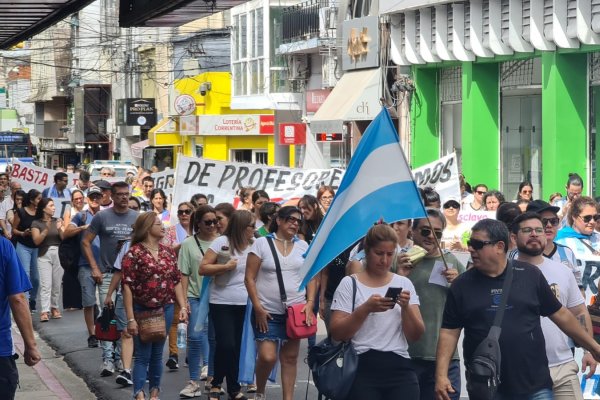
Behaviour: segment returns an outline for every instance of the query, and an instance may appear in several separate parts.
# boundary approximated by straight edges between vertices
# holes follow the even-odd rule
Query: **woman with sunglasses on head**
[[[332,202],[335,195],[335,190],[330,186],[326,186],[324,185],[319,187],[316,197],[321,208],[323,214],[326,214]]]
[[[470,236],[470,229],[458,219],[460,211],[460,203],[457,198],[451,197],[443,203],[443,214],[446,220],[446,225],[443,231],[443,235],[441,239],[441,243],[444,247],[446,249],[454,251],[467,251],[466,243]]]
[[[209,395],[209,399],[220,398],[222,381],[226,378],[229,398],[233,400],[243,400],[247,399],[241,392],[238,376],[241,344],[245,313],[248,296],[244,282],[247,257],[254,239],[255,219],[253,214],[245,210],[237,210],[230,219],[228,226],[223,235],[214,240],[203,258],[200,268],[200,274],[206,276],[212,276],[210,291],[210,313],[214,327],[216,340],[215,353],[215,372]]]
[[[133,226],[131,246],[121,261],[123,301],[127,317],[127,332],[134,337],[133,393],[135,400],[146,399],[144,388],[147,377],[149,381],[149,399],[158,400],[159,396],[162,372],[162,356],[165,340],[147,343],[140,340],[136,313],[146,311],[154,310],[162,308],[166,328],[169,327],[173,318],[187,322],[188,314],[181,283],[181,274],[177,267],[177,257],[172,249],[160,243],[164,235],[165,229],[160,219],[156,214],[150,212],[139,215]],[[181,310],[178,315],[174,315],[174,303],[178,304]]]
[[[446,226],[445,212],[450,209],[444,208],[444,214],[438,209],[426,208],[427,217],[413,220],[412,233],[414,244],[423,248],[427,253],[423,258],[410,266],[407,276],[410,280],[419,296],[423,301],[420,306],[420,310],[425,326],[425,333],[416,341],[409,346],[409,352],[418,380],[422,399],[429,399],[434,397],[434,382],[430,377],[434,376],[435,371],[436,349],[448,288],[457,276],[465,271],[465,268],[452,253],[440,250],[439,244]],[[451,362],[449,375],[456,392],[451,396],[452,400],[458,400],[460,396],[460,364],[458,353],[455,352]],[[445,202],[445,205],[458,200],[452,199]]]
[[[303,219],[299,208],[287,205],[279,210],[269,229],[272,234],[257,239],[251,249],[247,259],[245,283],[253,308],[253,326],[258,349],[258,358],[256,364],[256,375],[257,393],[255,399],[265,399],[265,390],[267,378],[277,359],[277,351],[279,347],[279,359],[281,364],[282,400],[292,400],[297,370],[297,363],[300,341],[288,337],[286,331],[286,308],[281,299],[276,270],[275,256],[279,260],[288,306],[307,302],[302,310],[309,325],[316,322],[312,313],[316,291],[314,279],[308,283],[306,290],[298,291],[303,278],[299,272],[304,262],[303,256],[309,245],[296,237]],[[275,248],[275,255],[271,249],[270,241]]]
[[[203,393],[200,381],[205,379],[210,383],[206,376],[212,376],[213,372],[209,365],[209,352],[208,321],[197,321],[200,312],[203,283],[203,277],[199,272],[199,266],[213,241],[217,238],[217,226],[218,222],[214,208],[207,205],[198,207],[191,216],[191,224],[193,235],[188,237],[182,242],[178,259],[178,267],[182,274],[182,288],[187,301],[190,312],[190,321],[188,325],[188,344],[187,353],[189,369],[189,380],[186,386],[180,393],[181,398],[191,398],[199,396]],[[196,328],[201,325],[203,329]],[[171,355],[172,357],[176,357],[175,353]]]
[[[586,262],[600,262],[600,234],[594,230],[600,222],[599,206],[593,198],[585,196],[581,196],[576,198],[571,204],[567,216],[567,223],[568,225],[559,230],[555,238],[555,242],[568,247],[574,252],[575,256],[582,264],[582,270],[585,270],[585,266]]]
[[[347,400],[419,399],[419,385],[408,352],[408,342],[413,342],[419,339],[425,330],[424,323],[419,310],[419,298],[412,283],[406,278],[390,272],[391,263],[397,248],[397,239],[394,230],[386,224],[378,224],[369,229],[364,240],[364,246],[366,253],[366,266],[363,272],[343,278],[334,295],[330,328],[331,337],[337,341],[351,341],[358,355],[358,369]],[[389,288],[399,288],[397,298],[386,297]],[[353,285],[356,284],[356,296],[353,295]]]

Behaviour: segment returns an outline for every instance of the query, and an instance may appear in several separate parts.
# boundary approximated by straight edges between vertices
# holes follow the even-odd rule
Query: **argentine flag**
[[[400,144],[397,132],[385,106],[367,129],[358,146],[351,160],[332,204],[321,224],[305,255],[305,261],[301,273],[304,277],[301,289],[330,262],[352,244],[364,236],[370,227],[380,219],[389,222],[426,216],[420,195]]]

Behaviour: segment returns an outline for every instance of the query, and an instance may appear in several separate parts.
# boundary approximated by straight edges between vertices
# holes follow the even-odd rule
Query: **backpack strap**
[[[506,268],[507,268],[503,285],[502,290],[501,300],[495,316],[493,324],[488,334],[488,337],[498,340],[500,336],[501,330],[501,326],[508,298],[512,284],[514,266],[513,265],[513,260],[508,260]]]

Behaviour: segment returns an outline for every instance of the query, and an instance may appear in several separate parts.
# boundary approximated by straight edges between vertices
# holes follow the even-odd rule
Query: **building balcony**
[[[277,49],[277,54],[288,54],[317,52],[319,48],[323,46],[323,42],[335,41],[337,20],[337,1],[333,0],[309,0],[294,6],[284,8],[282,12],[281,21],[281,42]]]

